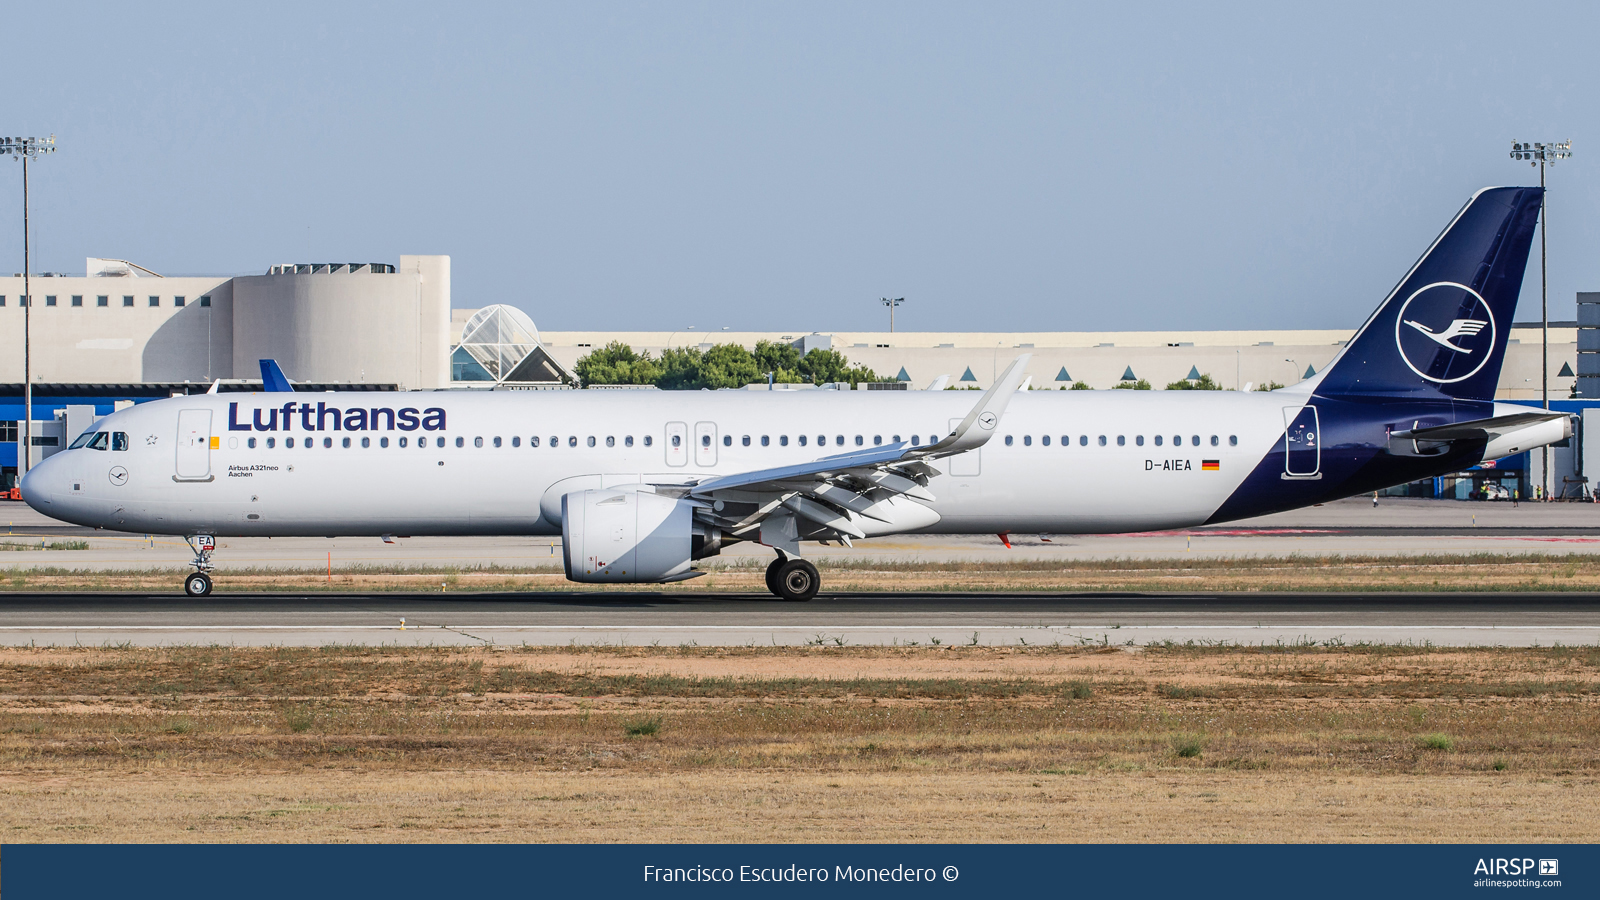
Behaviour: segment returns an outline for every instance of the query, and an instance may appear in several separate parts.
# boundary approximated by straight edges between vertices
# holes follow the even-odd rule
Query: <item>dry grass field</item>
[[[1400,556],[1281,556],[1092,560],[940,561],[813,557],[830,592],[893,590],[983,592],[1052,591],[1600,591],[1600,554],[1491,554],[1485,553]],[[219,568],[215,574],[217,591],[533,591],[764,592],[765,558],[733,557],[701,561],[705,576],[669,585],[581,585],[566,581],[559,566],[497,567],[334,566],[328,569]],[[0,568],[0,591],[170,591],[187,573],[187,568],[112,570],[88,568]]]
[[[5,841],[1589,841],[1600,839],[1600,649],[1212,648],[1170,646],[1141,649],[910,648],[421,650],[417,649],[0,649],[0,833]]]

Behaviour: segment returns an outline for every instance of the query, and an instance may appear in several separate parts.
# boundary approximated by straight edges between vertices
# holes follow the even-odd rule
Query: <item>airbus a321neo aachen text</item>
[[[1471,197],[1325,371],[1299,384],[1270,392],[1018,391],[1028,356],[1019,357],[982,396],[956,391],[296,393],[271,364],[264,392],[176,396],[115,412],[27,474],[20,488],[30,506],[51,517],[99,529],[185,535],[197,552],[185,591],[208,595],[216,536],[561,535],[566,577],[588,583],[667,583],[697,576],[693,563],[739,541],[757,542],[775,550],[766,583],[780,598],[807,599],[819,589],[818,569],[804,558],[806,542],[842,542],[906,533],[1117,533],[1183,528],[1306,506],[1463,469],[1570,436],[1568,416],[1493,400],[1539,210],[1540,188],[1485,188]]]

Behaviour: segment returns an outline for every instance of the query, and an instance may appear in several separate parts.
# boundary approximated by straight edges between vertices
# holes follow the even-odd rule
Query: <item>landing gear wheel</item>
[[[212,591],[213,586],[212,581],[208,575],[202,572],[196,572],[187,577],[184,583],[184,588],[187,595],[193,597],[201,597],[208,596]]]
[[[820,586],[820,576],[816,567],[804,559],[792,559],[782,563],[778,568],[774,592],[782,599],[792,601],[808,601],[816,595]]]
[[[768,591],[776,595],[781,595],[778,584],[779,571],[783,564],[787,561],[787,557],[781,556],[772,561],[766,569],[765,574],[765,580]]]

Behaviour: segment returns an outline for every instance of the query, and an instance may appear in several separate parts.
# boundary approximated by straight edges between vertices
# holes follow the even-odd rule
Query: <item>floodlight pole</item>
[[[1546,166],[1571,157],[1571,140],[1562,142],[1540,143],[1514,142],[1510,157],[1516,160],[1529,160],[1531,165],[1539,167],[1541,192],[1540,226],[1541,254],[1541,382],[1542,406],[1547,412],[1550,408],[1548,385],[1549,351],[1548,332],[1549,328],[1547,286],[1547,255],[1546,251],[1547,215],[1545,198]],[[1544,501],[1549,502],[1549,444],[1541,447],[1541,494]]]
[[[892,299],[888,298],[880,298],[880,302],[889,308],[890,316],[890,333],[894,333],[894,311],[896,307],[904,302],[905,297]]]
[[[28,166],[30,160],[38,156],[54,152],[54,134],[47,138],[0,138],[0,155],[12,155],[22,162],[24,197],[24,265],[23,269],[24,287],[23,303],[24,313],[24,421],[19,443],[18,466],[18,480],[25,476],[30,468],[32,443],[31,436],[32,409],[31,372],[31,312],[32,302],[30,276],[29,211],[29,189]]]

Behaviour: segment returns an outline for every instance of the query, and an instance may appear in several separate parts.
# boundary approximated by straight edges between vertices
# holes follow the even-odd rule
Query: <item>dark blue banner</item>
[[[1460,845],[1445,846],[1127,845],[940,846],[936,845],[716,845],[528,846],[515,845],[327,846],[274,845],[138,846],[9,845],[0,850],[0,890],[7,900],[222,897],[235,898],[431,898],[455,896],[722,897],[753,895],[781,897],[883,896],[982,897],[1005,895],[1197,898],[1491,897],[1556,891],[1555,896],[1594,897],[1600,889],[1600,852],[1594,846]]]

